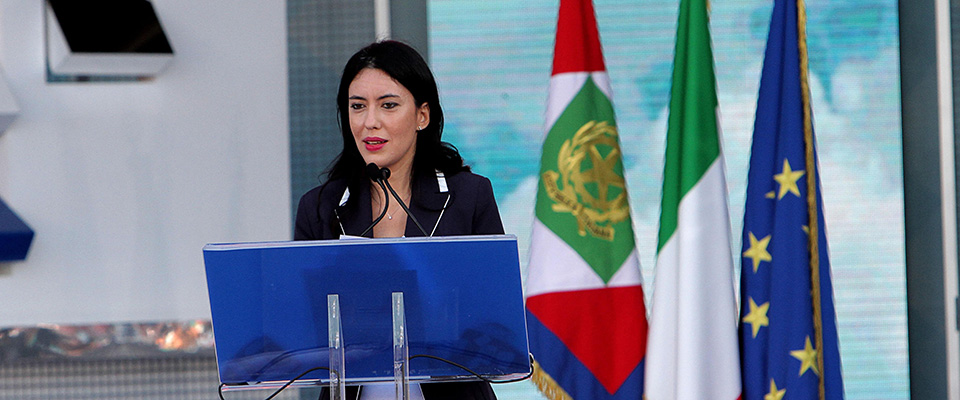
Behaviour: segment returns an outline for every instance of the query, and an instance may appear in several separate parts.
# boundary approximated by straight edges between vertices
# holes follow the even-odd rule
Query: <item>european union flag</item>
[[[833,297],[813,132],[806,63],[805,14],[795,1],[775,0],[761,79],[752,149],[743,233],[740,340],[743,400],[816,399],[843,399],[843,390]]]

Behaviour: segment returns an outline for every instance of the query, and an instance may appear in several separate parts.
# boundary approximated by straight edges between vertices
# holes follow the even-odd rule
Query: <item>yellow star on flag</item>
[[[587,171],[583,171],[583,177],[586,182],[596,182],[598,193],[597,199],[602,208],[609,208],[609,198],[610,186],[622,188],[624,179],[615,172],[616,163],[620,160],[620,151],[616,147],[612,150],[604,157],[594,145],[589,151],[588,155],[592,163],[593,167]]]
[[[803,170],[795,171],[792,170],[787,159],[784,159],[783,171],[779,174],[774,175],[774,180],[780,184],[779,193],[777,199],[782,199],[787,192],[792,193],[799,197],[800,194],[797,182],[805,173]]]
[[[764,400],[782,400],[785,394],[785,389],[778,390],[775,383],[773,379],[771,379],[770,386],[770,392],[764,396]]]
[[[801,361],[801,368],[798,376],[802,376],[808,369],[813,370],[814,373],[819,376],[819,372],[817,366],[817,351],[812,346],[808,335],[805,340],[804,349],[792,351],[789,354]]]
[[[767,314],[770,305],[769,301],[759,306],[755,302],[752,297],[749,300],[749,308],[750,310],[748,314],[741,319],[745,323],[751,324],[753,337],[756,338],[759,331],[762,326],[769,326],[769,321]]]
[[[761,261],[772,261],[772,255],[766,250],[772,236],[768,235],[759,241],[751,231],[749,233],[750,248],[743,253],[743,257],[751,258],[753,262],[753,270],[755,274]]]

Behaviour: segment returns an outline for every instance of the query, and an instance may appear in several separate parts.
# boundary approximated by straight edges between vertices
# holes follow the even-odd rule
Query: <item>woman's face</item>
[[[388,168],[394,173],[409,173],[412,167],[416,146],[417,130],[425,128],[429,123],[429,105],[417,105],[411,92],[380,69],[366,68],[358,73],[349,86],[347,103],[350,127],[357,147],[365,162]]]

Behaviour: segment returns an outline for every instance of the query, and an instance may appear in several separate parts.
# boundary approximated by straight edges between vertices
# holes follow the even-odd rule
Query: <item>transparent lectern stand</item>
[[[393,349],[394,375],[395,391],[397,400],[409,400],[409,356],[408,343],[406,333],[406,327],[403,292],[393,292],[392,297]]]
[[[328,306],[328,335],[329,357],[329,384],[331,396],[330,398],[336,400],[344,400],[345,392],[345,382],[341,377],[345,376],[344,366],[345,362],[345,358],[342,337],[342,330],[339,299],[339,295],[335,294],[329,294],[327,298]]]
[[[476,380],[474,376],[455,366],[431,359],[437,357],[455,362],[491,379],[510,379],[522,377],[530,371],[516,236],[509,235],[477,236],[225,244],[204,246],[204,257],[216,346],[218,371],[225,390],[277,387],[313,368],[329,367],[331,372],[314,371],[305,375],[293,385],[329,385],[334,398],[343,398],[347,385],[394,382],[399,399],[407,399],[410,383]],[[410,355],[431,355],[410,362]]]
[[[404,311],[403,292],[393,292],[392,297],[392,313],[393,339],[395,399],[400,400],[409,400],[409,371],[408,367],[409,355]],[[329,387],[331,400],[345,400],[345,383],[341,376],[345,376],[344,365],[344,350],[342,344],[342,330],[339,300],[339,295],[331,293],[328,297],[328,330],[330,367]]]

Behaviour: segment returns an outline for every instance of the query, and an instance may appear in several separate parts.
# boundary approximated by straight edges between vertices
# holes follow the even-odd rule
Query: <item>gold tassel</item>
[[[544,371],[540,366],[538,362],[534,361],[532,380],[542,394],[549,400],[573,400],[571,396],[557,384],[555,380]]]

